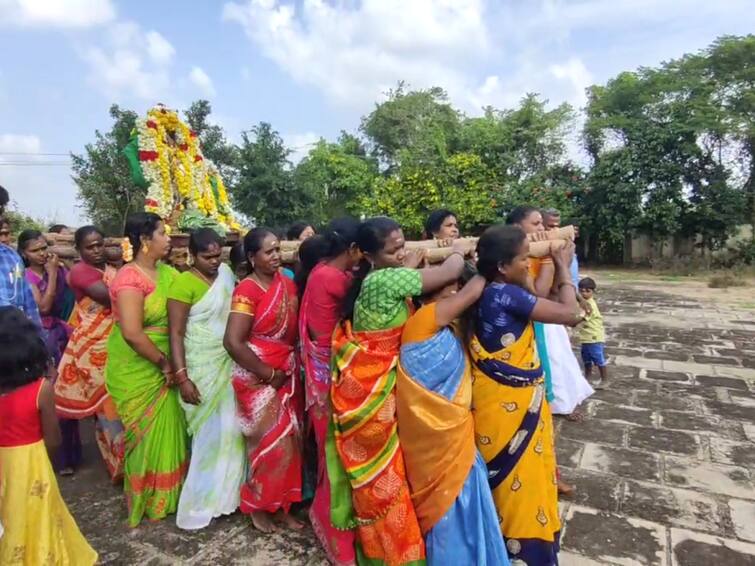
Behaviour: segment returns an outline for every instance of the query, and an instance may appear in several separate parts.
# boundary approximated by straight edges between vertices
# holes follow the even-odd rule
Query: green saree
[[[106,385],[125,427],[124,489],[127,500],[129,526],[136,527],[145,515],[149,520],[158,520],[176,511],[184,476],[188,465],[186,425],[185,417],[179,403],[179,391],[167,386],[163,375],[158,367],[134,351],[123,338],[120,325],[117,321],[108,340],[108,358],[106,368]],[[113,305],[119,291],[126,288],[141,290],[144,294],[143,326],[149,339],[167,356],[169,349],[167,294],[178,272],[166,265],[158,264],[157,281],[152,284],[137,268],[125,267],[117,275],[110,288]]]

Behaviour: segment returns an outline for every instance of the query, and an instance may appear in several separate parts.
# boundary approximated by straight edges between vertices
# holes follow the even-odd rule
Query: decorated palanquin
[[[187,227],[211,226],[223,232],[234,230],[238,231],[241,227],[233,217],[225,187],[216,166],[203,156],[197,135],[179,117],[177,112],[159,104],[147,111],[147,116],[138,118],[129,142],[123,151],[129,162],[133,181],[138,186],[147,189],[144,207],[145,211],[157,213],[175,230],[183,231]]]

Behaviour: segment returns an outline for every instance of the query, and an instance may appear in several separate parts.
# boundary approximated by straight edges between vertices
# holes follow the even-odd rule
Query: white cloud
[[[0,0],[0,25],[7,24],[22,26],[55,27],[89,27],[105,23],[115,19],[115,8],[110,0]]]
[[[203,69],[197,66],[193,66],[189,74],[189,79],[194,85],[198,87],[202,94],[208,97],[213,97],[216,93],[212,80]]]
[[[164,65],[170,63],[175,53],[175,50],[171,43],[166,40],[161,34],[155,31],[150,31],[145,34],[147,42],[147,51],[152,61],[157,64]]]
[[[288,159],[295,165],[299,163],[309,152],[312,147],[323,137],[313,132],[305,132],[301,133],[296,133],[284,134],[281,136],[286,147],[292,151]]]
[[[170,69],[175,49],[164,37],[154,30],[144,31],[134,22],[117,22],[108,28],[108,44],[104,46],[91,46],[83,51],[83,57],[90,66],[89,82],[104,94],[114,100],[121,101],[131,96],[154,103],[162,99],[169,94],[171,83]]]
[[[347,105],[360,112],[368,110],[384,91],[405,79],[413,89],[435,85],[445,87],[455,104],[469,113],[478,113],[481,106],[511,107],[527,92],[539,92],[554,105],[566,101],[578,108],[585,104],[584,88],[595,82],[603,82],[621,71],[654,64],[704,47],[718,35],[749,33],[755,24],[755,14],[751,0],[730,0],[716,3],[709,0],[613,0],[544,0],[523,2],[492,0],[355,0],[234,0],[223,5],[223,20],[239,24],[258,49],[298,83],[316,87],[341,106]]]
[[[38,154],[41,150],[41,141],[38,136],[32,135],[6,134],[0,134],[0,154],[14,153],[25,154]],[[0,155],[0,162],[6,162],[10,160],[11,156],[7,156]]]
[[[489,34],[486,27],[483,0],[416,0],[410,3],[399,0],[365,0],[359,4],[347,3],[334,5],[323,0],[304,0],[299,10],[291,4],[275,0],[249,0],[244,3],[229,3],[224,6],[223,19],[241,24],[247,35],[263,52],[300,83],[316,86],[337,101],[361,108],[404,79],[416,88],[440,84],[452,90],[465,84],[465,68],[474,64],[475,59],[486,55],[490,47]]]

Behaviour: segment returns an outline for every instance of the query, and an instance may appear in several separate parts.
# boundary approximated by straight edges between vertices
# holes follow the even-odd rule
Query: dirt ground
[[[643,272],[602,270],[591,273],[599,285],[597,297],[606,324],[612,386],[597,392],[583,407],[588,419],[579,424],[557,419],[557,451],[563,477],[577,486],[576,496],[560,503],[563,517],[561,564],[569,566],[656,564],[670,566],[755,565],[755,282],[746,288],[708,289],[705,279],[654,276]],[[216,521],[207,529],[194,533],[177,530],[173,518],[131,529],[125,525],[126,509],[120,487],[111,486],[93,445],[91,425],[82,430],[86,445],[86,464],[74,477],[59,479],[65,498],[85,535],[100,554],[102,564],[275,564],[310,565],[327,563],[312,533],[262,535],[256,532],[240,513]]]

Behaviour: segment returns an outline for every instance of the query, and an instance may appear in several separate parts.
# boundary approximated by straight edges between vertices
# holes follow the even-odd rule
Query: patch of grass
[[[708,287],[713,288],[718,288],[741,287],[747,286],[747,282],[740,276],[730,273],[723,273],[721,274],[713,275],[708,282]]]

